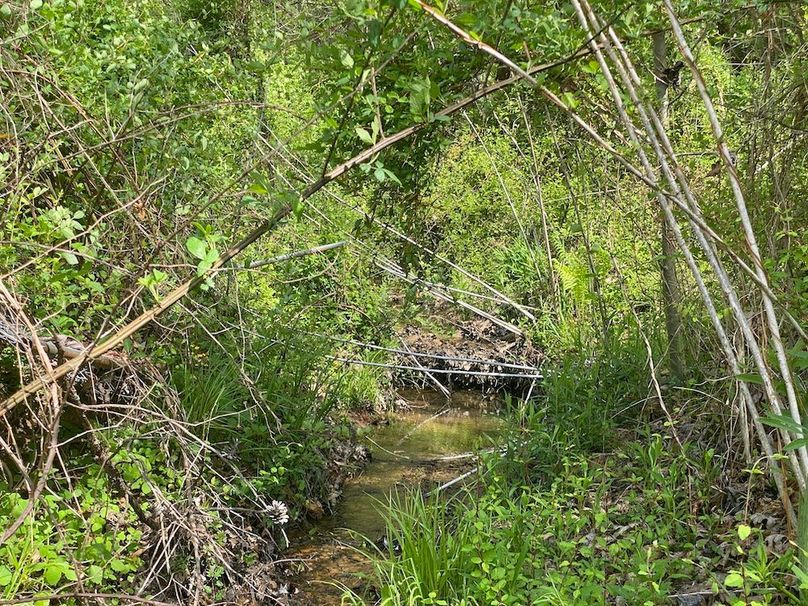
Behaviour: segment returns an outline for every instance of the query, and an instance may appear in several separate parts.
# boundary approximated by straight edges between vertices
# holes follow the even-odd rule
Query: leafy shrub
[[[13,598],[23,594],[53,593],[56,588],[81,580],[89,590],[110,590],[121,591],[134,586],[136,580],[135,573],[141,565],[140,553],[142,532],[134,512],[126,507],[112,494],[106,479],[94,463],[74,485],[46,495],[35,503],[33,512],[12,537],[0,547],[0,597]],[[29,501],[0,484],[0,527],[7,529],[26,507]]]

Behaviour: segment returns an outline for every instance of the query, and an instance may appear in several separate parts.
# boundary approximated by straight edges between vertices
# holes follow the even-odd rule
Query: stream
[[[452,456],[491,446],[494,439],[504,426],[498,415],[500,400],[475,391],[455,391],[449,401],[437,390],[401,389],[399,393],[399,410],[387,416],[387,423],[372,427],[361,439],[371,450],[372,460],[360,474],[344,483],[342,498],[335,514],[312,523],[308,531],[294,538],[295,545],[285,556],[296,561],[295,582],[303,598],[299,603],[315,606],[339,605],[344,587],[357,589],[363,583],[357,574],[370,572],[370,563],[356,549],[364,537],[376,542],[384,533],[384,521],[378,509],[378,503],[387,501],[392,491],[409,487],[419,487],[428,490],[457,477],[474,466],[473,458],[444,460]]]

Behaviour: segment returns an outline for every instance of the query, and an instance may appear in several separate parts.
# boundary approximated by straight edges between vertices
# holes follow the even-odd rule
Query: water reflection
[[[469,460],[441,460],[446,457],[490,446],[502,428],[502,421],[496,414],[500,401],[473,391],[457,391],[449,401],[438,391],[409,389],[398,392],[403,404],[400,410],[389,415],[385,424],[370,428],[362,438],[372,451],[372,461],[360,475],[348,481],[343,490],[343,497],[335,515],[316,522],[305,540],[289,556],[304,559],[306,566],[296,581],[309,600],[304,603],[322,606],[340,603],[341,590],[333,584],[356,586],[356,574],[367,569],[367,563],[353,548],[357,541],[357,534],[375,540],[383,534],[384,526],[378,503],[387,501],[392,490],[410,486],[432,487],[458,475],[474,463]]]

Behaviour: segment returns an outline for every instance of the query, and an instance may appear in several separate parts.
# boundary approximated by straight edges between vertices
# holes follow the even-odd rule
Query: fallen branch
[[[525,379],[542,379],[545,377],[540,374],[530,374],[504,373],[450,369],[426,368],[422,366],[413,366],[393,364],[370,362],[358,359],[352,359],[335,356],[326,356],[330,359],[344,363],[397,370],[407,370],[440,374],[491,377]]]
[[[395,349],[362,342],[352,339],[345,339],[333,336],[309,332],[307,334],[343,343],[359,346],[359,347],[414,357],[440,360],[452,362],[467,362],[489,366],[493,366],[538,372],[540,368],[519,364],[515,364],[497,360],[458,356],[443,355],[412,351],[408,348],[404,350]]]
[[[470,470],[451,480],[426,493],[426,496],[430,496],[435,493],[438,493],[462,481],[468,477],[478,472],[479,468],[478,465]]]
[[[0,341],[16,346],[23,345],[36,346],[35,339],[46,354],[54,359],[61,356],[70,361],[82,355],[86,348],[81,347],[81,344],[65,335],[58,335],[51,337],[38,337],[27,331],[13,329],[6,320],[0,317]],[[92,361],[94,366],[104,369],[110,369],[124,366],[127,362],[126,358],[118,352],[112,355],[100,356]]]
[[[410,358],[413,362],[428,378],[447,399],[451,398],[451,392],[427,369],[421,364],[417,356],[409,348],[403,340],[400,341],[402,345],[407,351]]]
[[[340,248],[348,244],[347,240],[324,245],[304,250],[277,256],[269,259],[251,262],[246,268],[253,269],[297,258],[321,253]]]

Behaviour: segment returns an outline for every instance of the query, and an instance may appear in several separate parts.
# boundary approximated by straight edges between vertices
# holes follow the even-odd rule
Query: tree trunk
[[[678,384],[684,377],[684,368],[682,358],[682,327],[679,309],[681,300],[681,294],[676,269],[676,245],[669,222],[664,213],[660,212],[662,254],[661,261],[661,275],[663,302],[668,343],[667,360],[671,379]],[[667,68],[667,50],[664,30],[653,34],[654,73],[656,82],[656,89],[660,118],[663,124],[667,124],[668,112],[668,100],[667,96],[669,84],[665,72]]]

